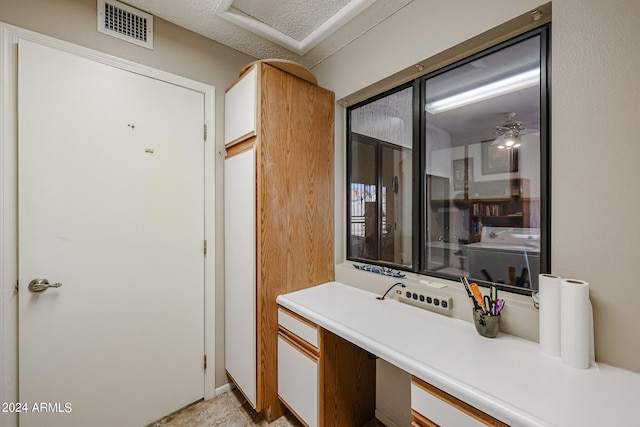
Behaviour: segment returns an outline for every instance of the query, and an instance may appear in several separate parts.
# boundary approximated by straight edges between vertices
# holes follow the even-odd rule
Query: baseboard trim
[[[231,383],[228,383],[224,385],[216,388],[215,391],[215,396],[231,391],[236,386]]]
[[[388,417],[382,413],[377,409],[375,411],[375,416],[377,420],[381,422],[387,427],[400,427],[400,426]]]

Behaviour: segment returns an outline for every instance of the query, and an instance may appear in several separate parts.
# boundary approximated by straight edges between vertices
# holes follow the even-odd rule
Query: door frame
[[[206,400],[215,396],[215,260],[215,169],[215,140],[211,135],[215,135],[215,87],[209,85],[63,41],[47,36],[0,22],[0,56],[2,63],[0,70],[0,161],[0,225],[2,229],[0,236],[0,352],[2,356],[0,364],[0,402],[18,402],[18,295],[16,290],[18,281],[18,251],[17,172],[18,128],[17,111],[17,66],[18,40],[24,39],[67,52],[107,65],[187,88],[203,94],[204,98],[205,125],[209,136],[204,144],[205,208],[205,238],[209,243],[205,260],[204,307],[204,346],[207,357],[203,395]],[[17,427],[17,414],[1,414],[0,427]]]

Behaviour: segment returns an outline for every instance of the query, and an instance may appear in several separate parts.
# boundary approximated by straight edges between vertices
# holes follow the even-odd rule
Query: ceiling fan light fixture
[[[498,149],[508,149],[517,148],[521,146],[520,140],[518,134],[513,132],[508,132],[508,133],[498,136],[492,145],[496,145]]]
[[[514,113],[506,113],[507,121],[502,125],[496,127],[498,135],[491,145],[497,146],[500,149],[509,149],[521,147],[520,134],[523,130],[521,122],[512,121],[516,114]]]

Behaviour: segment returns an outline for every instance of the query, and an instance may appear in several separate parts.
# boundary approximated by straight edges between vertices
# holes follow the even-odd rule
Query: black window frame
[[[547,273],[551,271],[551,120],[550,112],[551,90],[551,22],[538,27],[429,73],[363,101],[348,107],[346,111],[346,180],[347,226],[346,235],[347,249],[346,256],[347,260],[366,263],[450,280],[459,280],[461,276],[456,276],[426,269],[426,243],[425,233],[427,221],[426,202],[428,198],[427,194],[425,145],[426,137],[425,84],[428,79],[533,37],[540,37],[540,182],[540,273]],[[412,205],[412,263],[411,267],[393,263],[353,257],[351,253],[351,211],[350,207],[351,187],[351,165],[353,160],[351,122],[351,111],[409,87],[413,89]],[[509,286],[502,289],[514,293],[529,294],[533,291],[528,288],[519,289]],[[473,278],[479,285],[488,286],[496,283],[482,281],[478,278]]]
[[[353,156],[352,150],[353,142],[352,135],[354,134],[363,138],[362,143],[367,143],[376,144],[376,163],[375,167],[379,170],[381,166],[381,159],[378,152],[382,144],[393,145],[383,141],[362,135],[355,132],[350,132],[351,126],[351,111],[360,107],[409,88],[413,88],[413,138],[412,143],[415,151],[416,138],[415,107],[416,96],[415,91],[416,90],[415,81],[412,81],[393,88],[347,108],[346,121],[347,136],[346,163],[347,167],[346,180],[346,190],[347,222],[348,226],[346,231],[347,253],[346,259],[353,261],[382,266],[396,270],[415,272],[415,250],[416,238],[412,242],[412,266],[408,267],[403,265],[379,260],[373,260],[365,258],[358,258],[351,255],[351,230],[350,225],[352,220],[351,211],[351,197],[352,171],[350,165],[352,164]],[[412,152],[412,220],[413,233],[415,233],[415,224],[416,216],[415,212],[416,194],[415,186],[416,182],[415,165],[415,152]],[[381,176],[378,174],[376,182],[377,201],[381,191]],[[381,206],[378,206],[378,222],[380,225],[381,217]]]

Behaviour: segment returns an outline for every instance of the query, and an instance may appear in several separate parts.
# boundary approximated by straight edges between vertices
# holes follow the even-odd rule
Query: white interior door
[[[203,139],[204,105],[203,94],[21,39],[19,46],[19,325],[19,400],[28,404],[28,411],[20,415],[20,426],[143,426],[204,396],[204,254],[204,148]],[[63,285],[40,292],[28,291],[27,284],[38,277]]]

